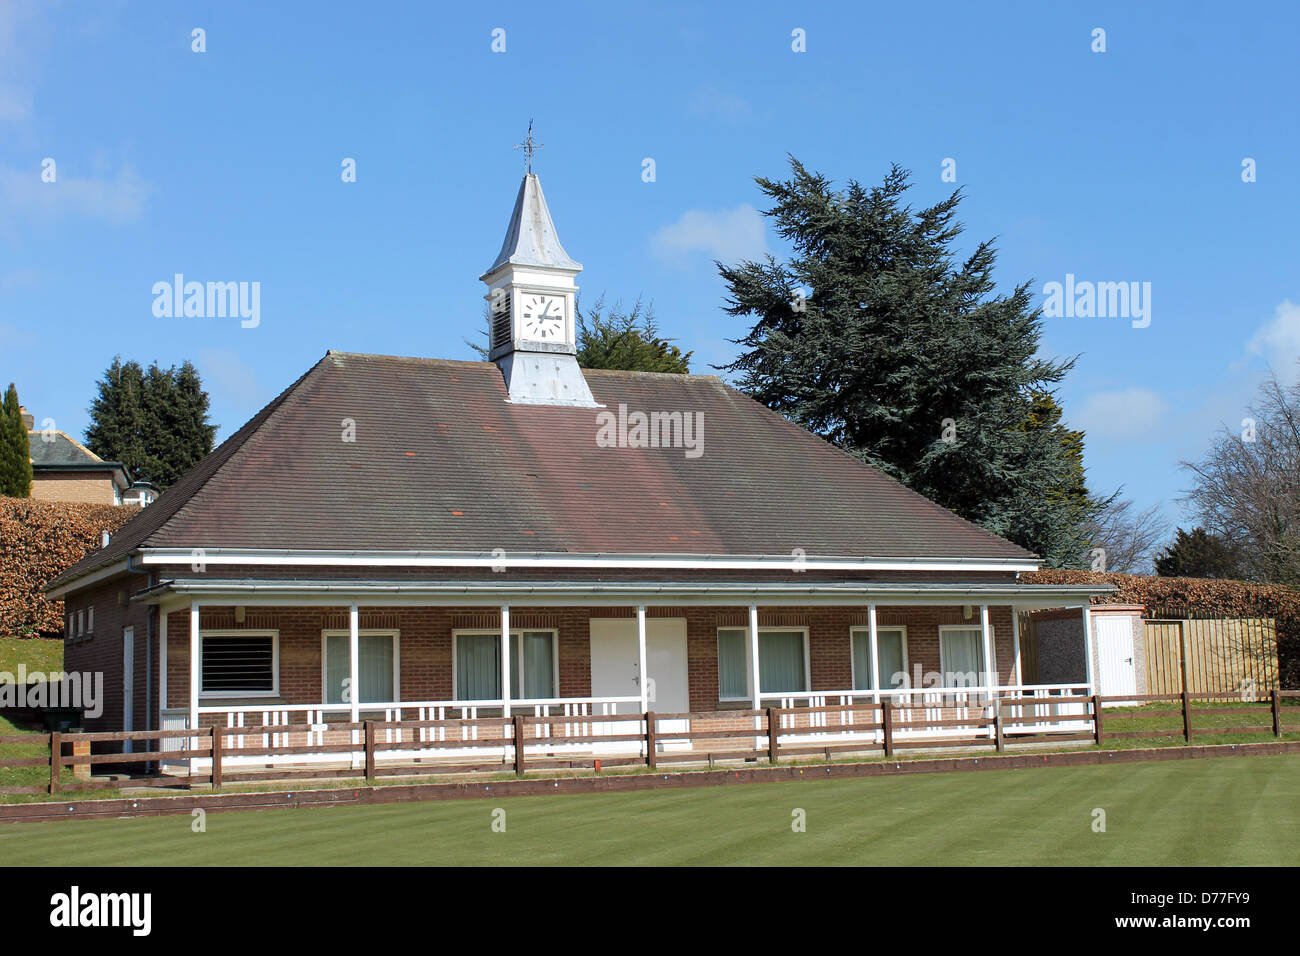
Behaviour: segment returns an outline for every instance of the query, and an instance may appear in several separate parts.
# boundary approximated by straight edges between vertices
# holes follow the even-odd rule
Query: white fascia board
[[[125,572],[129,567],[129,562],[126,558],[89,573],[65,582],[45,592],[46,597],[52,600],[61,599],[69,593],[90,586],[103,580]]]
[[[134,599],[143,603],[160,603],[182,594],[206,606],[244,605],[271,606],[283,605],[338,606],[355,602],[369,606],[498,606],[508,604],[535,606],[626,606],[634,604],[661,607],[700,606],[737,606],[757,602],[770,606],[865,605],[872,603],[919,605],[990,604],[1028,609],[1084,605],[1091,596],[1111,592],[1110,586],[906,586],[772,586],[735,584],[666,586],[650,584],[535,585],[437,585],[407,583],[207,581],[181,580],[166,582]]]
[[[759,555],[556,553],[408,552],[313,551],[209,548],[154,548],[141,550],[141,563],[148,565],[182,565],[201,562],[205,565],[376,567],[394,567],[612,569],[839,571],[952,571],[1017,572],[1038,570],[1040,562],[1036,559],[828,557],[803,557]]]

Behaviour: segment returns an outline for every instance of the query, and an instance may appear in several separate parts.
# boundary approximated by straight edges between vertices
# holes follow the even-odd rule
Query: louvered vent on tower
[[[496,348],[511,342],[511,297],[507,294],[500,297],[493,310],[491,336],[491,347]]]

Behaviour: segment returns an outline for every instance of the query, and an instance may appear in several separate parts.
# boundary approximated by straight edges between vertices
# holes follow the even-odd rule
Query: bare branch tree
[[[1260,387],[1257,401],[1250,406],[1239,432],[1225,426],[1201,461],[1181,463],[1194,475],[1194,486],[1187,497],[1202,525],[1229,543],[1242,556],[1244,574],[1251,580],[1296,586],[1300,584],[1300,384],[1283,386],[1273,374]]]
[[[1090,535],[1094,549],[1101,549],[1102,570],[1123,573],[1151,573],[1158,548],[1169,532],[1169,523],[1162,515],[1160,502],[1145,509],[1138,509],[1132,500],[1120,499],[1117,492],[1106,501],[1095,521]]]

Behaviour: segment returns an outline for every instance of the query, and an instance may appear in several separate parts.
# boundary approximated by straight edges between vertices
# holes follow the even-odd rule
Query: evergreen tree
[[[20,411],[20,405],[15,384],[11,383],[3,398],[3,414],[0,418],[0,495],[11,497],[30,498],[33,473],[30,455],[29,436]]]
[[[1155,562],[1157,576],[1166,577],[1235,578],[1241,573],[1239,555],[1225,540],[1201,527],[1196,527],[1189,533],[1180,528],[1176,530],[1175,539]]]
[[[644,308],[639,298],[630,312],[624,312],[616,305],[606,313],[602,298],[589,310],[577,309],[577,360],[582,368],[632,370],[688,374],[691,352],[685,353],[658,334],[652,306]]]
[[[994,293],[995,248],[986,240],[962,262],[955,262],[953,246],[963,227],[955,219],[961,191],[920,211],[901,203],[910,174],[895,165],[880,185],[869,189],[852,180],[842,192],[791,157],[792,178],[782,182],[759,177],[755,182],[774,203],[766,212],[780,236],[794,246],[791,259],[717,266],[729,289],[726,311],[754,319],[737,360],[726,367],[749,395],[958,514],[1039,554],[1050,566],[1080,566],[1086,561],[1090,523],[1102,505],[1087,494],[1082,472],[1082,435],[1062,427],[1052,393],[1074,362],[1038,358],[1041,312],[1032,307],[1028,281],[1006,296]]]
[[[147,480],[165,489],[212,450],[216,427],[207,422],[209,401],[194,366],[188,360],[179,368],[162,369],[155,361],[146,372],[135,360],[124,363],[117,356],[97,386],[99,392],[90,409],[91,423],[86,433],[87,448],[103,458],[122,462],[133,480]]]

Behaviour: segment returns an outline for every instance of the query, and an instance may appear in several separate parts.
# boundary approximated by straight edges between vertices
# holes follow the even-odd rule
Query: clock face
[[[522,298],[521,316],[523,333],[527,338],[543,341],[562,341],[564,333],[564,301],[561,297],[536,294],[525,294]]]

